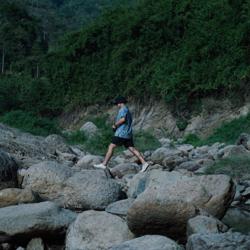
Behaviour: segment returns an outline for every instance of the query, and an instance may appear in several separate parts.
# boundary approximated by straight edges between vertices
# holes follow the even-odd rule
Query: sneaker
[[[94,167],[97,168],[102,169],[106,169],[106,166],[102,163],[98,164],[94,164]]]
[[[140,172],[145,172],[149,166],[149,165],[146,161],[143,165],[142,163],[142,170],[141,168]]]

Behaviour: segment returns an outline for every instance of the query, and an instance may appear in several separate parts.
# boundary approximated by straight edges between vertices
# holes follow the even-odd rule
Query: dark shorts
[[[128,139],[115,136],[114,135],[111,142],[116,145],[119,146],[125,146],[126,148],[130,147],[134,147],[134,145],[133,138],[130,138]]]

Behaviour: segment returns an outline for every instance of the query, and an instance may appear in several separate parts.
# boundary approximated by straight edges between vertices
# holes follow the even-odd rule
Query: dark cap
[[[118,96],[118,97],[114,99],[113,104],[117,105],[117,104],[121,103],[125,103],[123,104],[127,103],[127,99],[126,98],[122,96]]]

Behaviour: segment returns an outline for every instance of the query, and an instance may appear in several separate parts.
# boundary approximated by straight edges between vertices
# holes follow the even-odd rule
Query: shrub
[[[52,120],[48,118],[40,117],[31,112],[27,112],[19,110],[15,111],[13,111],[6,113],[0,117],[0,122],[2,122],[10,126],[18,128],[24,131],[29,132],[36,135],[40,135],[47,136],[47,135],[56,133],[59,134],[60,132],[59,128],[56,122],[57,121]]]

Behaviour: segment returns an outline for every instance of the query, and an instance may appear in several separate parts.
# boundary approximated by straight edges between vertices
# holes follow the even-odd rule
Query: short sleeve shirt
[[[132,138],[132,116],[128,108],[126,106],[121,108],[120,109],[116,118],[116,122],[122,118],[125,118],[125,122],[122,124],[116,129],[115,136],[128,139],[131,138]]]

